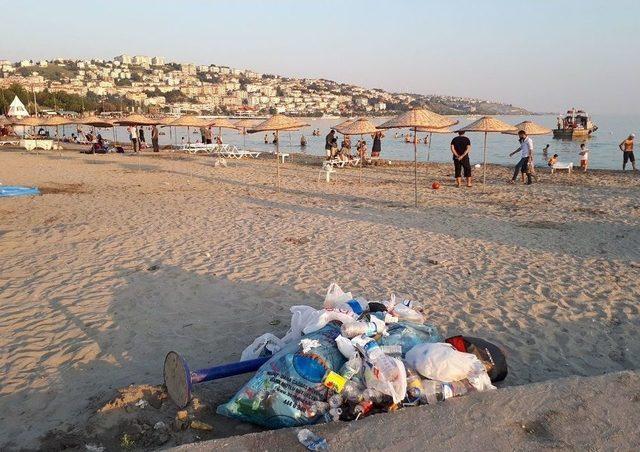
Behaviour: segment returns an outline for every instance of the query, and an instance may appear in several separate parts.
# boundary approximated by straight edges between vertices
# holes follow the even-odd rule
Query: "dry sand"
[[[284,166],[282,192],[274,193],[273,160],[234,161],[229,168],[213,168],[211,157],[123,156],[44,153],[39,156],[4,150],[0,152],[0,182],[42,187],[44,196],[0,200],[0,352],[3,375],[0,390],[0,448],[73,446],[94,437],[108,444],[136,414],[130,405],[145,391],[139,387],[131,388],[108,420],[100,409],[112,400],[117,389],[132,384],[159,384],[164,354],[172,349],[182,352],[194,368],[233,361],[253,338],[266,331],[286,332],[290,306],[300,304],[319,306],[328,283],[336,281],[356,294],[375,299],[397,292],[425,303],[430,319],[447,335],[461,333],[480,336],[505,345],[511,370],[506,387],[574,375],[586,376],[637,368],[640,363],[640,282],[640,176],[609,171],[553,175],[540,170],[539,183],[530,187],[505,185],[511,169],[490,166],[488,188],[456,189],[451,184],[452,164],[420,167],[420,208],[413,208],[413,167],[399,164],[363,169],[361,185],[357,170],[340,170],[333,183],[317,182],[318,169],[299,156]],[[247,377],[239,377],[201,386],[195,393],[205,405],[198,415],[215,426],[214,432],[175,435],[136,444],[141,447],[166,446],[199,438],[208,439],[259,430],[253,426],[232,422],[212,414],[217,404],[226,400]],[[145,415],[141,431],[160,416],[173,416],[176,410],[166,401],[156,415]],[[435,179],[445,182],[440,191],[427,189]]]

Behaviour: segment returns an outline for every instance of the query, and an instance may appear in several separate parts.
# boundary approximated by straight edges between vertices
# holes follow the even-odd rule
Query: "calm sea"
[[[604,169],[621,169],[622,157],[617,145],[632,132],[640,136],[640,114],[634,115],[594,115],[593,120],[600,129],[586,142],[590,152],[590,167]],[[299,145],[301,133],[307,138],[308,144],[304,152],[314,155],[324,155],[324,138],[330,127],[342,121],[338,119],[308,119],[309,126],[295,132],[282,132],[280,140],[281,152],[302,152]],[[549,154],[557,153],[562,161],[579,163],[579,147],[582,141],[569,141],[557,140],[550,135],[533,137],[536,153],[536,165],[544,164],[541,150],[546,144],[550,144]],[[511,158],[507,155],[517,147],[517,136],[489,133],[488,138],[487,153],[489,163],[508,164],[516,164],[517,156]],[[451,162],[449,143],[453,136],[449,134],[433,134],[431,148],[424,144],[419,144],[419,161]],[[413,160],[413,146],[404,142],[402,138],[394,138],[394,133],[405,134],[408,130],[388,130],[382,144],[382,157],[397,160]],[[223,129],[223,142],[242,146],[245,138],[247,148],[265,151],[274,149],[273,144],[264,144],[264,133],[251,134],[244,137],[237,131]],[[546,115],[544,116],[502,116],[498,118],[510,124],[516,124],[525,120],[530,120],[553,129],[556,125],[556,115]],[[473,148],[471,155],[473,163],[480,163],[482,159],[483,133],[466,133],[472,142]],[[168,128],[161,128],[160,145],[173,143],[176,138],[172,132],[171,137]],[[177,128],[177,142],[186,140],[187,128]],[[118,128],[117,133],[120,141],[128,138],[125,128]],[[199,131],[191,130],[191,142],[197,142],[200,138]],[[468,124],[474,120],[460,116],[460,127]],[[102,130],[104,138],[112,138],[111,130]],[[319,137],[312,136],[312,130],[319,128],[321,133]],[[377,124],[384,122],[385,118],[376,118],[372,121]],[[150,129],[146,128],[147,140],[150,144]],[[371,137],[366,137],[369,151],[371,147]],[[67,135],[72,130],[67,125]],[[419,133],[420,138],[424,137],[425,133]],[[360,137],[353,137],[354,142]]]

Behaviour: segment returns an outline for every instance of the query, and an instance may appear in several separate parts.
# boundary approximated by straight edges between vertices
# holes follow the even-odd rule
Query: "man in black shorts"
[[[455,171],[456,185],[459,188],[461,184],[461,173],[464,168],[464,176],[466,179],[467,187],[472,187],[472,172],[469,157],[469,153],[471,150],[471,141],[464,135],[465,131],[459,131],[457,136],[451,142],[451,151],[453,155],[453,159]]]

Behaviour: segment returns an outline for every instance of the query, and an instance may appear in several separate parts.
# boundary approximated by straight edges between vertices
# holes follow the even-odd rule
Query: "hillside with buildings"
[[[12,62],[0,59],[0,89],[8,89],[19,85],[27,92],[53,98],[52,102],[56,103],[56,92],[61,104],[65,94],[77,100],[67,108],[78,111],[86,108],[85,99],[98,111],[119,110],[133,110],[168,113],[255,115],[282,113],[295,116],[350,115],[384,115],[406,110],[415,106],[423,106],[442,114],[527,114],[527,110],[498,102],[460,97],[406,93],[392,93],[379,89],[370,89],[323,79],[297,79],[216,65],[201,65],[167,62],[161,57],[119,55],[113,59],[72,60],[59,58],[51,60]]]

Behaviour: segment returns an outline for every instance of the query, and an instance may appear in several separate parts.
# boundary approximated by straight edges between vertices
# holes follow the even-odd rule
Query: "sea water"
[[[605,169],[621,169],[623,155],[617,145],[630,134],[640,132],[640,114],[635,115],[593,115],[593,121],[599,128],[588,140],[555,140],[552,135],[533,136],[535,151],[535,161],[537,166],[545,165],[542,149],[546,144],[550,144],[549,157],[557,152],[560,161],[579,163],[580,144],[584,142],[590,150],[589,159],[590,168]],[[303,120],[310,125],[293,132],[280,132],[280,152],[302,152],[312,155],[324,156],[325,136],[333,125],[340,123],[345,119],[325,119],[307,118]],[[518,137],[499,133],[489,133],[487,137],[487,161],[491,163],[511,165],[517,162],[518,156],[508,157],[510,153],[518,147]],[[392,129],[385,131],[385,137],[382,141],[382,159],[413,161],[413,144],[404,142],[403,134],[409,133],[409,129]],[[431,148],[422,142],[418,143],[418,162],[451,162],[450,141],[456,135],[450,134],[432,134]],[[223,141],[242,148],[246,139],[246,148],[259,151],[273,151],[276,147],[271,143],[273,136],[272,132],[267,133],[268,144],[264,143],[265,133],[248,134],[244,136],[237,130],[222,129]],[[199,130],[191,128],[189,136],[185,127],[172,128],[161,127],[160,145],[201,141]],[[496,116],[512,126],[527,119],[549,128],[556,128],[557,115],[536,115],[534,116]],[[484,133],[466,133],[472,142],[471,160],[473,164],[482,162]],[[125,127],[117,127],[117,134],[119,141],[128,141],[128,134]],[[460,122],[453,129],[469,124],[478,118],[456,117]],[[106,139],[112,139],[113,135],[111,129],[98,129]],[[145,127],[146,143],[151,144],[150,127]],[[300,137],[304,134],[308,143],[305,148],[300,148]],[[373,118],[372,122],[377,125],[389,118]],[[371,136],[364,136],[370,152],[372,143]],[[66,126],[67,137],[73,130],[76,126]],[[313,129],[320,129],[320,136],[312,136]],[[352,139],[354,153],[355,144],[360,137],[355,135]],[[426,133],[418,133],[419,139],[425,138]],[[89,131],[90,127],[84,126],[82,130]],[[342,140],[342,136],[338,135],[339,144]],[[638,148],[640,152],[640,134]],[[397,132],[399,137],[394,137]]]

